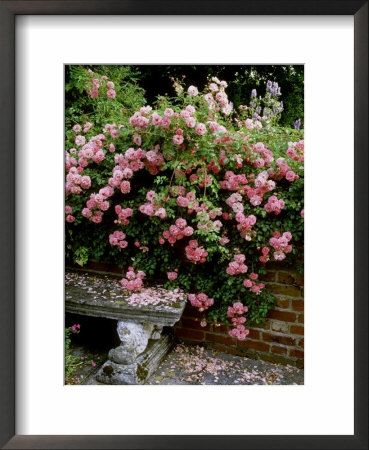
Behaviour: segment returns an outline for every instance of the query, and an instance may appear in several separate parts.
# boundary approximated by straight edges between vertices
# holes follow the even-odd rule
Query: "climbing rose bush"
[[[68,260],[83,265],[90,259],[114,263],[128,271],[122,281],[122,289],[139,292],[146,274],[146,281],[163,280],[168,289],[182,288],[188,291],[188,301],[205,315],[201,322],[231,322],[234,326],[229,335],[243,340],[247,335],[243,315],[247,310],[249,323],[262,322],[275,301],[259,280],[271,261],[292,263],[300,255],[303,243],[303,201],[304,149],[303,130],[278,127],[279,116],[283,108],[277,83],[268,82],[263,98],[253,89],[249,105],[242,105],[236,112],[226,92],[227,84],[214,76],[202,92],[197,86],[186,86],[178,80],[173,81],[174,97],[160,97],[154,105],[143,105],[138,108],[123,108],[120,99],[128,84],[119,87],[119,80],[85,69],[85,84],[81,97],[88,96],[91,115],[98,118],[100,126],[95,126],[88,113],[80,115],[66,130],[65,168],[66,172],[66,248]]]

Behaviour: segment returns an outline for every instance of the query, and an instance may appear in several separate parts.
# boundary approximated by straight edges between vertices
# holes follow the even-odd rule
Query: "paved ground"
[[[247,384],[278,385],[304,384],[304,371],[291,366],[286,366],[218,352],[212,349],[193,345],[178,344],[160,365],[156,373],[145,384],[154,385],[239,385]],[[73,377],[69,379],[69,384],[101,384],[96,381],[95,376],[98,369],[107,359],[107,352],[103,351],[93,352],[80,345],[71,345],[72,355],[78,356],[80,360]]]

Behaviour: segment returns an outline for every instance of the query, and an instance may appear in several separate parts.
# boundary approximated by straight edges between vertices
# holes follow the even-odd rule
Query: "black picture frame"
[[[100,448],[119,449],[289,449],[368,449],[368,128],[368,0],[204,0],[84,0],[63,0],[22,1],[0,1],[0,129],[1,143],[0,188],[4,195],[5,208],[0,216],[0,356],[0,444],[6,449],[94,449]],[[355,403],[354,426],[354,435],[298,436],[291,435],[283,436],[135,436],[131,435],[111,436],[15,436],[15,297],[16,289],[15,266],[15,162],[15,16],[23,14],[77,14],[102,15],[106,14],[139,15],[197,14],[206,15],[210,12],[215,15],[350,15],[354,17],[355,66],[354,113],[355,125],[354,136],[355,194],[354,233],[354,262],[355,348],[354,399]]]

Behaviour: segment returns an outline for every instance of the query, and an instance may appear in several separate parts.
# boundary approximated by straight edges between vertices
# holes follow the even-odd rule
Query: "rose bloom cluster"
[[[198,244],[197,240],[190,240],[188,244],[185,248],[186,255],[187,259],[195,263],[195,264],[198,262],[203,263],[205,262],[208,255],[208,254],[207,250],[206,252],[203,247],[199,247]]]
[[[88,166],[91,160],[96,163],[102,162],[105,158],[105,153],[103,149],[106,140],[106,136],[104,134],[100,134],[95,136],[91,137],[87,143],[85,137],[81,135],[77,135],[75,138],[75,142],[77,146],[82,146],[81,150],[78,153],[78,165],[84,168]]]
[[[101,82],[104,87],[106,91],[106,94],[108,98],[112,99],[116,97],[116,91],[114,90],[115,84],[111,81],[107,81],[107,77],[106,76],[102,76],[100,81],[99,78],[95,76],[92,80],[92,90],[88,88],[87,93],[96,99],[99,97],[99,90],[101,86]],[[88,72],[92,77],[94,73],[91,71]],[[105,84],[106,82],[106,86],[105,88]]]
[[[90,122],[86,122],[83,126],[83,131],[85,134],[93,127],[93,123]],[[76,133],[80,133],[82,130],[82,126],[78,124],[77,124],[73,126],[73,131]]]
[[[177,279],[178,275],[178,269],[174,269],[173,271],[169,271],[167,272],[167,276],[169,280],[173,280]],[[170,270],[169,266],[168,269],[169,270]]]
[[[235,213],[241,213],[244,211],[244,207],[242,203],[241,203],[243,199],[241,195],[238,193],[234,193],[229,197],[227,198],[226,203],[229,207],[230,206]]]
[[[80,194],[82,191],[82,189],[89,189],[91,186],[91,180],[89,176],[82,176],[76,167],[71,167],[67,175],[65,188],[66,190],[66,196],[70,193],[75,194]]]
[[[258,130],[262,129],[262,123],[258,120],[249,118],[245,120],[245,124],[246,128],[250,131],[254,129],[254,128]]]
[[[119,130],[124,126],[121,124],[118,125],[114,123],[112,124],[107,123],[104,127],[103,132],[109,134],[114,139],[116,139],[120,137],[120,132]],[[115,148],[114,144],[110,144],[109,146],[109,150],[112,154],[115,150]]]
[[[269,255],[270,249],[267,247],[263,247],[261,250],[262,254],[263,255],[259,257],[259,261],[263,263],[265,263],[269,261]]]
[[[264,194],[271,191],[275,189],[275,181],[269,179],[269,173],[266,171],[262,171],[264,172],[259,173],[254,182],[255,188],[253,188],[250,186],[245,186],[244,189],[251,204],[251,205],[256,206],[260,205],[262,203]]]
[[[270,177],[276,179],[276,180],[280,180],[285,177],[287,181],[292,182],[296,179],[298,179],[299,175],[294,172],[283,157],[281,157],[276,160],[277,170],[270,170],[269,173]]]
[[[273,154],[269,149],[265,148],[264,144],[260,142],[256,143],[252,147],[255,153],[257,153],[257,157],[254,159],[249,161],[257,168],[268,167],[270,166],[270,165],[274,160]]]
[[[241,237],[248,241],[251,241],[252,237],[251,232],[252,227],[256,222],[256,217],[253,215],[249,215],[247,218],[242,212],[238,212],[235,217],[237,222],[238,222],[237,227],[237,228],[240,232]]]
[[[214,159],[212,159],[210,163],[206,166],[208,173],[212,173],[216,174],[220,172],[221,168],[220,165],[222,161],[222,157],[220,156],[219,160],[219,164],[214,161]],[[221,152],[221,155],[225,155],[225,153],[223,149]]]
[[[147,169],[151,175],[156,175],[164,164],[164,159],[163,155],[159,152],[161,146],[157,145],[155,147],[146,153],[146,159],[145,164],[147,168]]]
[[[201,168],[197,169],[196,174],[191,174],[189,178],[189,181],[193,184],[198,184],[200,188],[203,188],[212,184],[212,178],[208,175],[207,174],[205,169]]]
[[[182,218],[178,218],[175,222],[175,224],[170,226],[168,230],[165,230],[162,234],[162,238],[159,238],[159,243],[163,245],[166,239],[172,246],[176,241],[183,239],[186,235],[188,237],[192,235],[194,231],[192,227],[187,225],[187,221]]]
[[[196,201],[196,197],[195,193],[191,192],[186,193],[185,187],[181,186],[174,186],[170,189],[170,193],[173,197],[177,197],[176,200],[176,204],[181,207],[186,208],[188,208],[188,212],[189,214],[196,210],[196,213],[199,209],[199,202]]]
[[[231,319],[231,324],[235,327],[229,331],[229,335],[238,339],[239,340],[244,340],[249,333],[249,329],[248,331],[243,324],[246,322],[246,318],[242,315],[248,311],[248,307],[243,305],[241,302],[234,302],[233,306],[229,306],[227,310],[227,314]]]
[[[213,121],[207,121],[209,129],[212,133],[214,135],[219,136],[224,135],[227,133],[227,129],[222,125],[218,124],[217,122],[213,120]],[[213,172],[216,173],[218,172]]]
[[[282,235],[277,231],[273,233],[273,237],[269,240],[269,244],[273,247],[275,251],[273,254],[274,260],[281,261],[285,259],[286,255],[292,251],[292,247],[289,243],[292,238],[292,234],[289,232],[284,232]]]
[[[300,140],[299,142],[289,142],[288,145],[289,147],[286,152],[287,156],[295,160],[295,161],[299,161],[304,162],[304,140]]]
[[[220,181],[219,183],[222,189],[233,191],[238,191],[244,185],[248,183],[248,181],[245,175],[245,174],[236,175],[231,171],[227,171],[225,174],[225,180]]]
[[[72,214],[72,207],[68,205],[66,205],[65,208],[65,212],[66,216],[65,220],[70,223],[74,222],[75,218]]]
[[[261,290],[265,287],[264,283],[257,283],[256,281],[258,278],[258,274],[257,274],[253,272],[249,274],[249,278],[247,278],[242,282],[245,287],[250,289],[250,291],[257,295],[259,295]]]
[[[139,270],[136,274],[133,268],[134,267],[129,267],[127,272],[126,273],[126,278],[122,278],[121,283],[122,286],[127,289],[131,291],[140,291],[142,287],[143,283],[143,279],[146,275],[144,272]]]
[[[113,176],[108,181],[109,185],[120,190],[124,194],[128,194],[131,188],[129,180],[133,175],[133,173],[145,167],[144,163],[140,160],[145,157],[146,153],[142,149],[135,150],[131,148],[126,151],[124,156],[120,154],[115,154],[114,160],[117,165],[113,169]]]
[[[162,219],[166,218],[167,217],[167,213],[165,209],[159,205],[155,204],[154,201],[157,197],[156,193],[154,191],[150,190],[151,191],[147,191],[146,198],[149,202],[141,205],[140,204],[139,211],[142,213],[152,217],[152,216],[156,216]]]
[[[107,186],[101,189],[100,189],[98,194],[91,194],[89,199],[86,203],[86,207],[82,211],[82,215],[90,220],[95,223],[101,223],[103,215],[103,212],[108,210],[110,206],[109,201],[105,200],[113,195],[114,191],[110,186]]]
[[[226,273],[231,276],[236,275],[247,272],[248,268],[244,263],[246,259],[245,255],[243,254],[238,254],[234,256],[234,261],[230,262],[226,270]]]
[[[190,301],[191,305],[199,309],[200,313],[207,309],[214,304],[214,300],[213,299],[208,297],[205,293],[200,293],[198,294],[189,294],[188,297],[189,302]]]
[[[195,112],[195,108],[191,105],[187,105],[186,108],[180,111],[179,115],[185,122],[187,127],[190,128],[194,128],[196,124],[196,120],[193,116]]]
[[[76,167],[77,165],[77,160],[70,154],[76,154],[77,150],[75,148],[71,148],[68,154],[67,150],[65,153],[65,169],[68,173],[70,169],[72,167]]]
[[[204,95],[204,99],[208,104],[210,111],[221,111],[224,115],[228,115],[232,112],[233,108],[233,103],[229,102],[227,94],[225,92],[225,88],[227,87],[227,83],[225,81],[221,81],[216,77],[212,78],[213,83],[209,84],[208,88],[210,92]]]
[[[284,207],[285,206],[285,202],[281,199],[279,200],[276,196],[272,195],[274,196],[269,197],[267,202],[264,206],[265,211],[269,213],[274,212],[274,214],[278,215]]]
[[[130,221],[127,219],[133,215],[133,210],[130,208],[125,208],[123,209],[120,205],[116,205],[115,207],[115,211],[118,217],[119,218],[113,222],[119,224],[124,225],[128,225]]]
[[[121,231],[114,231],[114,233],[109,235],[109,243],[114,246],[118,246],[120,248],[125,248],[128,246],[128,242],[125,240],[126,234]]]
[[[99,95],[100,82],[98,78],[96,77],[95,76],[92,80],[92,89],[91,91],[88,87],[87,92],[87,93],[93,97],[93,98],[97,99]],[[93,73],[91,70],[90,74],[92,75]]]
[[[227,233],[225,232],[222,237],[221,237],[219,241],[220,245],[224,246],[225,245],[230,242],[230,240],[225,234]]]

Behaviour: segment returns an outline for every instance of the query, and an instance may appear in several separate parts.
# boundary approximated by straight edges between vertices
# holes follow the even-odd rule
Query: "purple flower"
[[[294,128],[297,130],[299,130],[301,126],[301,119],[297,119],[299,120],[296,120],[294,124]]]

